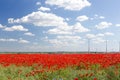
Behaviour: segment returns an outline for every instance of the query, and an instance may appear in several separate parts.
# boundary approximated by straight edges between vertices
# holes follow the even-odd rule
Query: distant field
[[[7,53],[4,53],[0,54],[0,80],[120,80],[120,54],[118,53],[103,53],[99,54],[91,53],[82,53],[80,54],[76,53],[72,54],[66,53],[56,53],[58,54],[52,53],[47,54],[39,53],[40,54],[36,53],[32,54],[33,53],[23,53],[25,54],[19,53],[15,54],[17,53],[11,54],[13,53],[5,54]]]

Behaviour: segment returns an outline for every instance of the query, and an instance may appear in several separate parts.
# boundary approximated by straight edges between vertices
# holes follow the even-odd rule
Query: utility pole
[[[119,53],[120,51],[120,40],[119,42]]]
[[[96,54],[97,52],[97,48],[94,49],[96,49],[95,52]]]
[[[107,39],[106,42],[106,53],[108,52],[107,49],[108,51],[107,44]]]
[[[90,39],[88,39],[88,53],[90,53]]]

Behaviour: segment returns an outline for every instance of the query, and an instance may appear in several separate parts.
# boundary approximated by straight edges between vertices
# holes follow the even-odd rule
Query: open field
[[[120,54],[118,53],[109,53],[95,54],[89,53],[91,54],[75,54],[77,53],[71,54],[33,54],[14,54],[10,53],[12,54],[0,54],[0,80],[120,80]]]

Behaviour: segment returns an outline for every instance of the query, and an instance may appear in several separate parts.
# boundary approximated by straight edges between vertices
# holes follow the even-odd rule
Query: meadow
[[[32,54],[25,54],[27,53],[21,54],[15,54],[9,53],[11,54],[0,54],[0,80],[120,80],[120,54],[118,53],[99,53],[95,54],[93,53],[80,54],[76,53],[72,54],[56,54],[58,53],[50,54],[40,54],[36,53]]]

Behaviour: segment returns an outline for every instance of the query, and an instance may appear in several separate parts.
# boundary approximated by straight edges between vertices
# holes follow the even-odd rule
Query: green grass
[[[117,69],[115,66],[111,66],[106,68],[101,68],[100,65],[96,64],[97,65],[92,65],[87,68],[86,67],[82,65],[74,67],[60,68],[62,69],[54,70],[50,69],[46,68],[47,69],[40,67],[35,68],[35,64],[34,66],[17,66],[13,65],[6,67],[5,67],[1,65],[0,68],[0,80],[75,80],[73,79],[78,78],[78,80],[94,80],[94,78],[97,78],[97,80],[120,80],[120,70],[119,65],[117,65],[118,67]]]

